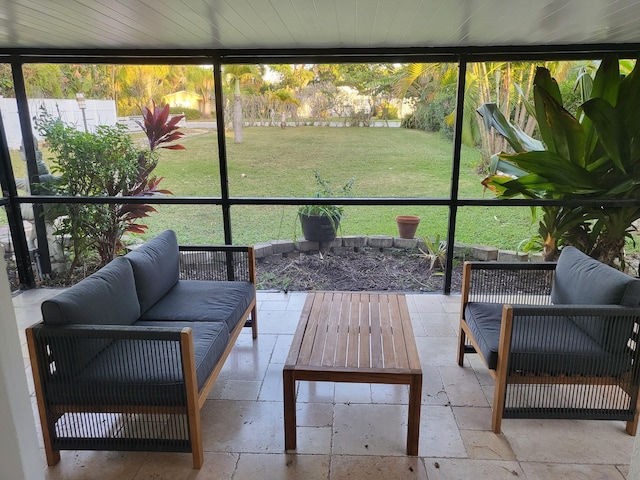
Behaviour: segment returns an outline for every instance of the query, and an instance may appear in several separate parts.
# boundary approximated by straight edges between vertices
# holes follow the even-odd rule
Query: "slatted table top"
[[[283,372],[284,425],[285,429],[285,450],[296,449],[296,406],[295,389],[296,381],[322,381],[364,383],[409,384],[407,435],[407,455],[418,455],[422,381],[422,372],[405,297],[401,294],[376,294],[356,292],[316,292],[308,295]]]
[[[410,373],[421,373],[419,360],[407,305],[403,294],[383,294],[352,292],[316,292],[308,295],[286,364],[284,369],[305,370],[309,371],[316,370],[342,372],[358,372],[371,374]]]

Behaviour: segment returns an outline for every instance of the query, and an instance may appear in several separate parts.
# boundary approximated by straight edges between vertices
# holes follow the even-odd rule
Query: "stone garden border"
[[[340,236],[330,242],[322,243],[308,241],[304,239],[290,240],[273,240],[254,244],[255,257],[258,261],[271,255],[280,255],[294,259],[302,253],[308,254],[328,251],[337,253],[349,251],[358,251],[363,247],[378,248],[382,252],[394,249],[420,249],[427,251],[426,244],[420,239],[405,239],[398,237],[383,235],[366,236],[362,235]],[[503,250],[488,246],[468,245],[461,243],[455,243],[453,256],[467,260],[492,261],[516,261],[525,262],[532,261],[539,262],[543,261],[542,254],[529,254],[512,250]]]

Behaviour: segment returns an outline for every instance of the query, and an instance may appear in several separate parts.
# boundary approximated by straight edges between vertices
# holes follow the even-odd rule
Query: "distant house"
[[[201,105],[203,99],[201,95],[183,90],[163,96],[166,103],[168,103],[170,107],[178,107],[194,109],[201,110]]]

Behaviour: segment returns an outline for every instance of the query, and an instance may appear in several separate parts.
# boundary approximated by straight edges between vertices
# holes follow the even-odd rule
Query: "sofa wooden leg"
[[[502,314],[501,325],[500,340],[498,354],[498,361],[496,369],[493,407],[492,428],[493,432],[497,434],[501,432],[501,423],[505,402],[507,379],[508,364],[513,322],[513,307],[510,305],[504,305]]]
[[[492,423],[492,431],[496,434],[500,434],[501,432],[502,411],[498,411],[498,410],[494,408],[493,410]]]
[[[252,333],[252,338],[257,340],[258,334],[257,311],[257,306],[254,305],[254,306],[251,313],[251,317],[252,325],[251,323]]]
[[[457,361],[458,365],[462,367],[464,363],[465,346],[466,342],[466,335],[461,325],[459,329],[458,344]]]
[[[52,466],[57,465],[60,461],[61,457],[60,456],[60,451],[52,449],[49,442],[45,438],[45,453],[48,466]]]

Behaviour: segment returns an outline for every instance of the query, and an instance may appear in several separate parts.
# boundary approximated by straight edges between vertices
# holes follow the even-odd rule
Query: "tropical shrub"
[[[478,110],[487,124],[504,136],[515,153],[498,153],[492,159],[491,174],[481,182],[501,199],[519,196],[535,199],[575,199],[575,207],[546,206],[541,209],[543,214],[539,221],[538,241],[542,246],[546,260],[556,258],[563,244],[573,244],[588,254],[608,264],[624,268],[624,247],[633,222],[640,218],[640,206],[634,205],[615,207],[600,205],[592,207],[580,200],[623,200],[640,198],[640,74],[638,65],[626,76],[621,76],[618,58],[612,55],[604,58],[586,95],[587,100],[581,104],[574,117],[564,106],[558,85],[546,68],[537,67],[534,84],[534,104],[527,107],[535,115],[542,142],[534,140],[504,118],[498,109],[487,103]]]
[[[40,134],[44,137],[55,156],[52,160],[52,171],[60,176],[54,186],[56,194],[68,196],[104,197],[150,196],[172,193],[158,188],[162,179],[151,175],[158,162],[157,148],[183,149],[182,145],[165,145],[180,138],[183,134],[177,131],[178,116],[168,120],[169,108],[158,108],[154,105],[153,109],[143,108],[144,124],[140,123],[147,136],[148,148],[137,147],[123,125],[99,126],[92,132],[82,132],[43,112],[36,120],[35,125]],[[126,232],[143,233],[148,227],[139,221],[157,210],[153,206],[146,204],[71,204],[59,204],[57,214],[63,217],[56,233],[70,236],[72,252],[72,269],[94,251],[98,254],[101,266],[112,260],[122,247],[122,237]]]

